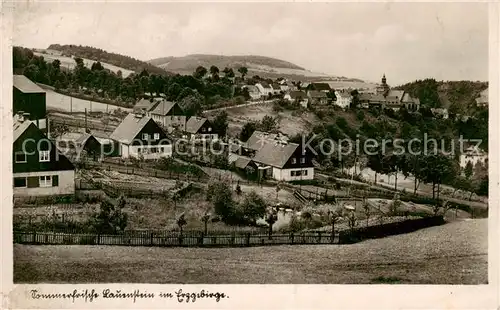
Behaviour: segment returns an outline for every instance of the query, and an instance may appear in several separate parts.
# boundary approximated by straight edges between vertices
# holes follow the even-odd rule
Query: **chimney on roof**
[[[25,120],[29,119],[29,113],[25,113],[24,111],[18,111],[16,115],[16,119],[19,123],[23,123]]]

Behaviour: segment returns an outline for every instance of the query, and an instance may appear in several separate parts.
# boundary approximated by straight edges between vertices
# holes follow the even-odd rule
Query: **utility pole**
[[[85,132],[87,132],[87,127],[88,129],[87,124],[87,110],[85,107]]]
[[[72,98],[70,95],[70,112],[72,115]]]

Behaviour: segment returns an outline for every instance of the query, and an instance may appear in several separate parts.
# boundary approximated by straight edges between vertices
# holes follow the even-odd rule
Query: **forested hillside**
[[[426,79],[422,80],[419,80],[396,87],[402,89],[421,100],[421,104],[431,108],[439,108],[441,107],[449,109],[449,113],[467,115],[472,114],[476,109],[476,103],[475,99],[479,97],[481,91],[485,90],[488,86],[488,82],[458,81],[437,81],[433,79]]]
[[[92,64],[91,69],[85,66],[82,58],[75,57],[75,67],[71,71],[62,68],[59,60],[47,61],[41,56],[36,56],[30,49],[19,47],[13,47],[13,68],[15,74],[23,74],[33,81],[53,86],[58,91],[69,94],[93,95],[95,100],[103,99],[115,101],[117,105],[128,104],[129,107],[135,103],[147,93],[158,96],[162,94],[169,100],[176,101],[180,103],[188,114],[195,114],[209,107],[232,99],[237,96],[248,96],[248,92],[242,92],[241,88],[235,87],[231,77],[236,76],[232,70],[219,72],[218,68],[214,73],[207,77],[207,70],[200,70],[190,75],[181,75],[169,76],[162,74],[151,74],[146,69],[137,74],[132,74],[125,78],[118,74],[104,68],[99,61]]]
[[[134,71],[138,73],[146,69],[149,73],[160,74],[164,75],[169,74],[166,70],[155,66],[149,63],[124,55],[108,52],[98,48],[88,46],[74,45],[66,45],[52,44],[47,48],[50,49],[60,51],[65,55],[71,55],[77,57],[84,58],[107,63]]]

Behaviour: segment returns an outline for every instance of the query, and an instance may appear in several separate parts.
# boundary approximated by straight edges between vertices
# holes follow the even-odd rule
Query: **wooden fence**
[[[14,243],[25,244],[50,244],[55,245],[59,244],[72,245],[111,245],[134,246],[159,246],[170,247],[174,246],[195,247],[217,247],[230,246],[235,247],[273,245],[304,244],[329,244],[338,243],[338,233],[333,240],[330,232],[307,232],[269,235],[265,234],[238,233],[215,235],[206,235],[200,233],[158,232],[142,232],[127,233],[118,235],[100,234],[87,234],[81,233],[73,234],[49,232],[21,231],[14,231]]]
[[[230,246],[234,247],[253,246],[307,244],[347,244],[361,241],[365,239],[377,238],[414,231],[423,228],[444,224],[445,222],[442,216],[433,216],[396,222],[338,231],[333,235],[331,231],[306,231],[274,234],[270,235],[259,232],[204,233],[199,231],[189,231],[185,232],[173,231],[126,231],[121,234],[76,233],[15,230],[13,234],[14,243],[25,244],[41,244],[90,245],[111,245],[134,246],[156,246],[213,247]]]

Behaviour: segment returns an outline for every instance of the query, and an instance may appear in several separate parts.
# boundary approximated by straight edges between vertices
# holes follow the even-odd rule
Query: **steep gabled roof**
[[[277,138],[277,134],[270,133],[266,133],[261,131],[255,130],[252,134],[250,138],[246,141],[246,147],[253,150],[257,150],[261,149],[264,145],[273,140]]]
[[[397,98],[400,102],[403,98],[405,92],[403,90],[399,90],[391,89],[388,94],[388,97],[397,97]]]
[[[301,91],[292,91],[290,92],[290,96],[292,99],[296,99],[300,98],[305,99],[307,98],[307,94],[305,92]]]
[[[186,129],[185,131],[192,134],[196,134],[199,130],[208,120],[205,118],[194,116],[193,116],[189,118],[189,119],[186,123]]]
[[[271,88],[271,87],[268,82],[264,81],[261,81],[257,84],[259,84],[264,88]]]
[[[309,86],[311,86],[311,88],[317,91],[323,91],[328,90],[328,91],[332,89],[328,83],[313,83]]]
[[[40,87],[25,76],[23,75],[14,75],[13,78],[13,86],[21,91],[21,92],[26,93],[45,93],[45,91]]]
[[[312,90],[308,92],[309,96],[312,98],[328,98],[325,92],[323,92],[315,90]]]
[[[110,138],[124,144],[130,144],[137,135],[150,120],[153,120],[149,117],[144,117],[140,118],[135,116],[137,115],[130,113],[120,124],[110,136]]]
[[[157,104],[149,111],[150,113],[163,116],[168,114],[172,108],[176,105],[176,103],[169,101],[163,100]]]
[[[229,154],[228,161],[231,164],[235,163],[234,164],[234,166],[241,169],[245,169],[252,161],[251,159],[245,156],[243,156],[235,154]]]
[[[135,105],[133,109],[136,111],[138,110],[142,110],[149,111],[153,108],[154,108],[158,101],[151,101],[147,99],[143,98],[142,99],[138,101]]]
[[[37,126],[32,122],[27,120],[23,122],[14,121],[13,128],[13,142],[16,142],[19,137],[27,130],[30,125]]]
[[[283,144],[277,141],[266,144],[258,151],[253,159],[253,161],[278,168],[282,168],[287,162],[297,149],[299,146],[299,144],[293,143],[289,143]]]

